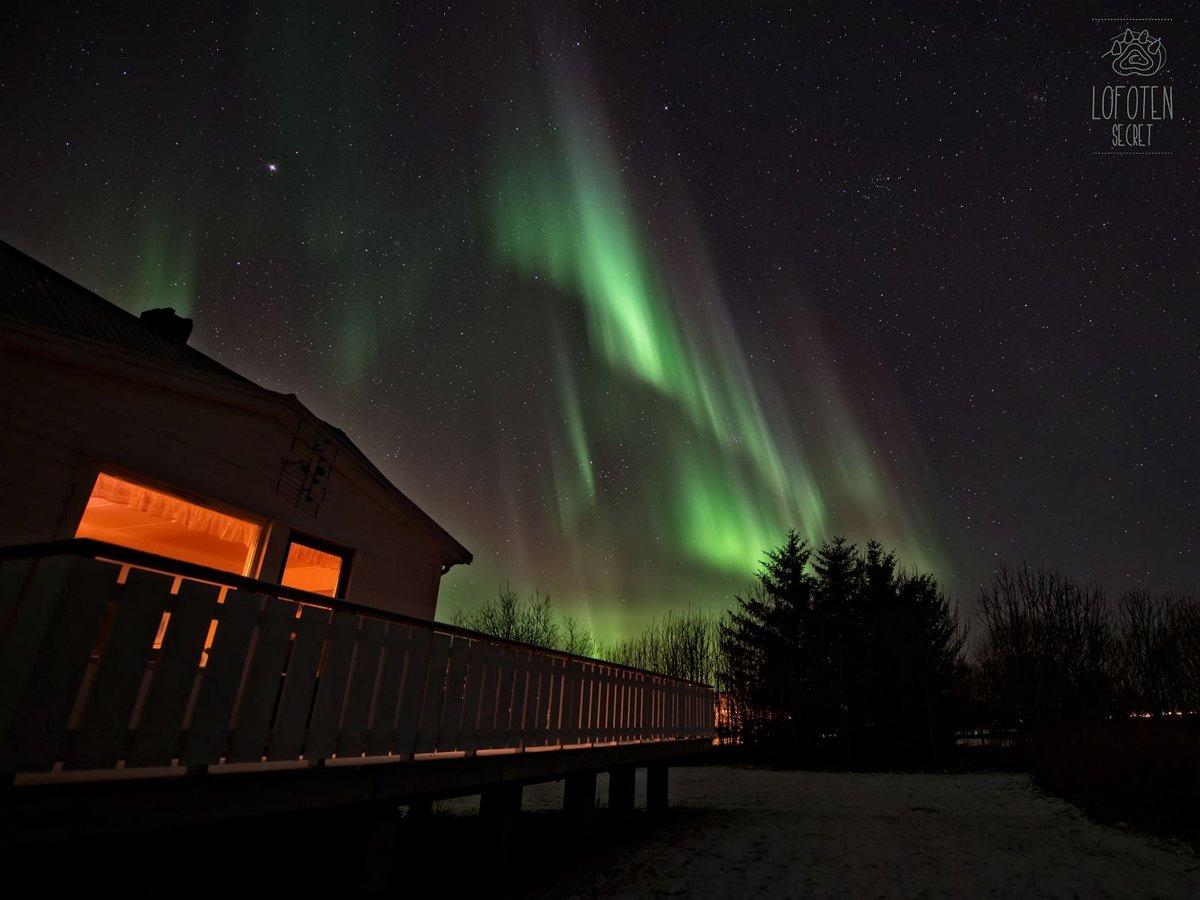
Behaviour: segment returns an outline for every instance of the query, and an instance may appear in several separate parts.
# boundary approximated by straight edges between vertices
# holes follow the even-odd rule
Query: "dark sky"
[[[197,321],[192,344],[340,425],[405,491],[477,555],[444,580],[440,615],[493,591],[499,582],[552,594],[610,638],[669,608],[722,606],[749,580],[759,555],[793,526],[810,539],[879,537],[909,563],[935,572],[966,607],[997,562],[1044,561],[1110,586],[1177,589],[1197,586],[1198,241],[1196,21],[1186,5],[1040,4],[869,6],[789,13],[684,4],[671,13],[625,4],[419,8],[346,0],[325,10],[311,4],[32,4],[0,14],[0,236],[131,311],[170,304]],[[1116,122],[1092,119],[1108,85],[1125,87]],[[1151,141],[1113,154],[1113,124],[1121,133]],[[1130,113],[1127,87],[1137,85],[1151,102]],[[1095,21],[1138,11],[1162,21]]]

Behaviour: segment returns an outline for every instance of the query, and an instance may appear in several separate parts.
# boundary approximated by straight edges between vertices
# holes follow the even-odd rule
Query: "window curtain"
[[[180,498],[100,472],[91,496],[124,506],[151,516],[182,525],[192,531],[203,532],[227,541],[250,547],[256,544],[261,528],[257,525],[184,500]]]
[[[311,566],[316,566],[333,569],[339,569],[343,559],[339,556],[322,551],[293,541],[290,546],[288,554],[288,563],[306,567]]]

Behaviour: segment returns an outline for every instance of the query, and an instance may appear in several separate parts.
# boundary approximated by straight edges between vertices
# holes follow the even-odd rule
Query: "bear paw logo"
[[[1160,38],[1151,37],[1146,29],[1136,34],[1128,27],[1124,33],[1113,38],[1110,50],[1104,56],[1113,56],[1112,69],[1119,75],[1149,77],[1161,70],[1165,63],[1165,50]]]

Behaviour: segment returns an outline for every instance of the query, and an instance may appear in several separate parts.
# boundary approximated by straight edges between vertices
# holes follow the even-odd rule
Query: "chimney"
[[[145,310],[140,314],[140,319],[143,324],[152,331],[171,340],[186,344],[193,328],[193,320],[178,316],[173,308],[157,308]]]

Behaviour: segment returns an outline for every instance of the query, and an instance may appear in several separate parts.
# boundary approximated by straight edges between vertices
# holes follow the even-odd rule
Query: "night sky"
[[[965,609],[998,562],[1045,561],[1118,588],[1197,588],[1200,357],[1197,145],[1200,43],[1187,5],[1038,4],[896,11],[890,4],[789,14],[684,4],[670,13],[627,4],[421,8],[346,0],[337,4],[207,4],[183,14],[172,4],[37,4],[0,14],[0,237],[131,311],[167,305],[196,320],[192,344],[343,428],[396,484],[476,554],[443,580],[439,616],[494,592],[499,582],[552,595],[610,639],[671,608],[724,606],[749,580],[761,553],[794,527],[810,539],[879,537],[909,563],[937,573]],[[1170,86],[1173,117],[1153,120],[1153,104],[1098,121],[1106,85]],[[1128,28],[1165,48],[1165,65],[1152,76],[1115,74],[1111,45]],[[1144,122],[1150,145],[1113,148],[1112,126]],[[1138,12],[1167,21],[1093,21]]]

